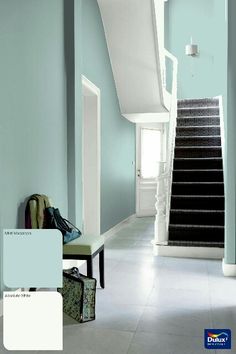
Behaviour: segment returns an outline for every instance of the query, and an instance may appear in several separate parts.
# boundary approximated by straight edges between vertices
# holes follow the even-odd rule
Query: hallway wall
[[[63,0],[21,0],[19,5],[19,0],[0,0],[0,78],[0,159],[1,163],[0,204],[0,231],[2,240],[2,228],[8,228],[23,227],[24,211],[22,207],[18,209],[24,201],[26,197],[33,193],[45,193],[50,195],[63,214],[67,215],[67,147],[66,124],[65,75],[63,25]]]
[[[133,163],[135,160],[135,125],[129,122],[121,116],[107,46],[102,22],[98,6],[96,0],[82,0],[82,25],[81,29],[82,45],[82,73],[97,86],[101,89],[101,134],[102,138],[101,143],[101,233],[105,232],[110,228],[129,216],[135,213],[135,167]]]
[[[19,7],[19,0],[0,0],[0,136],[0,156],[1,166],[0,189],[0,238],[2,251],[2,228],[24,227],[24,201],[31,193],[43,193],[49,195],[65,217],[68,215],[72,222],[76,221],[80,229],[82,225],[82,178],[81,173],[82,149],[81,137],[82,107],[81,74],[84,74],[101,89],[102,103],[102,165],[101,206],[102,210],[101,231],[104,232],[135,212],[135,167],[132,163],[135,159],[135,126],[121,117],[101,19],[96,0],[22,0]],[[0,290],[2,290],[2,279],[0,279]],[[2,267],[0,263],[0,275]]]
[[[227,46],[227,24],[225,18],[225,0],[169,0],[165,5],[165,47],[169,50],[177,57],[179,62],[178,71],[178,98],[199,98],[216,96],[222,94],[226,97]],[[185,45],[189,43],[192,35],[194,43],[198,44],[200,53],[198,57],[193,58],[185,55]]]

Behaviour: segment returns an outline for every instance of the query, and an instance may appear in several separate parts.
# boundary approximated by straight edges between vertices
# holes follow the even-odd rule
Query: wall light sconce
[[[186,55],[194,57],[198,55],[199,53],[198,49],[198,45],[197,44],[193,44],[193,40],[191,36],[190,44],[186,45],[185,49],[185,53]]]

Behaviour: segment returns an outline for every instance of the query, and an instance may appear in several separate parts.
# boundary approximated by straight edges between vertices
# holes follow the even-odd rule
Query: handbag
[[[50,207],[49,207],[45,209],[46,220],[47,228],[50,229],[57,229],[61,231],[63,235],[63,244],[65,244],[81,236],[81,231],[69,221],[62,217],[58,208]]]
[[[84,275],[80,274],[77,267],[73,267],[73,268],[63,271],[63,288],[57,290],[62,294],[63,298],[63,312],[77,321],[81,323],[84,322],[95,320],[95,306],[96,290],[96,286],[97,282],[95,278],[91,278]]]

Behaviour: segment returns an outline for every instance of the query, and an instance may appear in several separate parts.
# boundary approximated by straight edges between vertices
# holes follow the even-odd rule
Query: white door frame
[[[163,123],[138,123],[140,124],[136,124],[136,214],[138,217],[149,216],[149,212],[145,213],[140,211],[140,176],[139,178],[140,171],[139,173],[141,166],[140,167],[141,144],[141,128],[154,128],[160,130],[162,134],[161,135],[161,159],[163,160],[165,157],[166,133],[165,128]],[[142,187],[146,190],[153,190],[153,188],[156,188],[156,181],[152,180],[148,181]]]
[[[82,117],[82,172],[83,210],[82,214],[83,226],[83,233],[100,235],[101,203],[101,189],[100,185],[101,175],[101,98],[100,89],[90,81],[86,77],[82,75],[83,112]],[[86,158],[85,143],[85,135],[88,139],[88,134],[90,135],[89,144],[90,153]],[[89,100],[94,106],[91,111],[86,113],[86,109],[90,110],[89,103],[87,108],[85,100]],[[86,118],[90,120],[92,116],[92,126],[89,127],[85,121]],[[91,167],[92,169],[92,173],[90,173]],[[86,134],[85,129],[88,129]],[[89,180],[88,184],[85,183]]]

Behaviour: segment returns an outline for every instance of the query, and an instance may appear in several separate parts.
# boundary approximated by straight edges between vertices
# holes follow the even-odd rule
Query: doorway
[[[85,234],[100,235],[100,194],[101,156],[101,150],[100,143],[101,145],[100,116],[100,89],[85,77],[82,75],[83,112],[82,127],[82,145],[83,149],[82,154],[82,172],[83,194],[83,233]]]
[[[163,127],[163,125],[159,123],[149,123],[143,124],[137,124],[136,129],[136,164],[137,168],[136,173],[136,213],[137,217],[152,216],[156,215],[156,207],[155,209],[156,197],[155,199],[157,185],[156,178],[158,174],[158,162],[163,160],[163,155],[164,151],[163,146],[165,146],[165,137]]]

